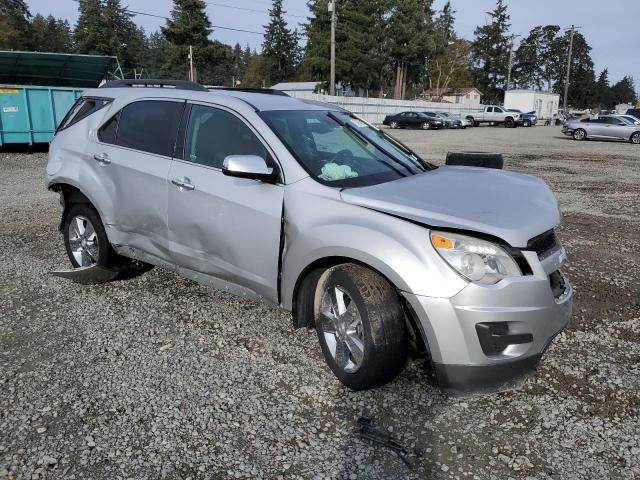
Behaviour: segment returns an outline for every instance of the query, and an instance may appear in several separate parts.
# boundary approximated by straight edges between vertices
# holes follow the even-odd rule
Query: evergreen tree
[[[394,98],[402,99],[406,97],[407,87],[410,83],[414,90],[423,90],[422,82],[425,72],[425,60],[435,48],[432,35],[432,18],[426,18],[424,4],[419,0],[397,0],[388,15],[385,31],[389,56],[394,66],[395,74]]]
[[[84,54],[93,54],[102,55],[109,52],[108,32],[105,31],[102,16],[102,5],[100,0],[80,0],[79,5],[79,15],[74,34],[74,38],[77,52]]]
[[[212,32],[211,23],[206,13],[206,5],[204,1],[200,0],[174,0],[174,7],[171,13],[171,19],[167,20],[167,25],[161,29],[169,42],[175,45],[191,45],[194,47],[205,47],[209,45],[209,36]]]
[[[31,32],[30,49],[35,51],[48,52],[71,53],[73,49],[73,42],[71,29],[67,20],[57,20],[51,14],[46,18],[38,13],[31,21]]]
[[[611,87],[611,107],[621,103],[635,104],[637,102],[638,98],[633,77],[629,76],[626,76]]]
[[[270,22],[265,28],[265,32],[262,53],[267,64],[266,81],[271,84],[275,84],[293,77],[299,56],[298,37],[297,32],[292,31],[288,26],[284,18],[285,12],[282,7],[282,0],[273,0],[272,8],[269,10]]]
[[[446,44],[455,39],[455,11],[452,7],[450,1],[447,1],[435,22],[435,29],[442,42]]]
[[[122,67],[128,70],[140,68],[144,53],[144,45],[145,41],[144,32],[136,26],[132,19],[132,15],[121,5],[120,0],[106,0],[102,12],[102,23],[103,27],[108,34],[107,47],[107,54],[117,56]]]
[[[0,0],[0,48],[12,50],[24,50],[29,48],[30,30],[29,19],[32,17],[24,0]]]
[[[243,86],[255,88],[261,88],[264,86],[268,86],[266,80],[269,66],[266,58],[262,55],[256,54],[252,56],[247,65],[243,82]]]
[[[588,44],[584,36],[579,32],[575,32],[571,60],[570,84],[568,105],[578,108],[587,108],[593,105],[597,101],[596,94],[594,63],[590,55],[591,48]],[[561,104],[564,104],[564,89],[566,81],[566,69],[570,38],[570,33],[568,30],[564,35],[558,38],[558,49],[562,54],[558,62],[562,69],[558,76],[558,80],[554,86],[554,92],[561,94]]]
[[[513,78],[515,84],[525,88],[535,87],[540,90],[551,90],[556,82],[561,81],[561,74],[564,68],[562,61],[565,52],[562,50],[564,46],[558,35],[561,29],[558,25],[536,26],[523,41],[516,51],[514,57]]]
[[[300,76],[301,80],[320,81],[328,81],[330,74],[330,31],[331,25],[328,10],[328,0],[308,0],[307,5],[311,13],[309,20],[304,26],[304,30],[307,40],[302,61],[300,67]],[[343,7],[341,3],[338,3],[338,12]],[[339,55],[339,49],[337,49],[335,54]]]
[[[161,30],[169,43],[164,68],[167,73],[175,78],[188,78],[189,68],[189,46],[193,48],[193,61],[197,75],[197,80],[204,84],[229,85],[233,74],[233,51],[231,47],[216,41],[210,41],[209,36],[212,32],[211,23],[206,13],[206,4],[201,0],[174,0],[174,6],[170,18]]]
[[[595,84],[595,92],[594,99],[597,105],[602,108],[607,108],[611,107],[613,103],[611,87],[609,82],[608,73],[608,69],[605,68],[600,74]]]
[[[113,56],[117,56],[121,65],[126,73],[141,66],[141,62],[144,55],[144,33],[132,20],[132,15],[121,4],[120,0],[106,0],[103,4],[102,0],[80,0],[80,14],[74,35],[77,53]]]
[[[473,52],[475,64],[474,74],[475,86],[482,91],[486,100],[492,103],[498,103],[502,101],[505,87],[509,61],[510,41],[507,35],[510,27],[510,18],[503,0],[497,0],[495,9],[491,12],[487,12],[491,20],[487,25],[476,27],[473,47]]]
[[[142,64],[142,76],[149,78],[163,78],[168,76],[168,73],[164,71],[164,66],[166,59],[168,47],[168,43],[161,31],[155,31],[145,38],[144,57]]]
[[[385,23],[386,4],[385,0],[342,0],[337,2],[336,49],[336,81],[354,86],[368,89],[379,90],[385,82],[385,78],[387,62],[384,27]],[[328,81],[330,74],[330,34],[331,24],[327,0],[309,0],[308,5],[312,15],[304,28],[307,41],[300,67],[300,80]]]

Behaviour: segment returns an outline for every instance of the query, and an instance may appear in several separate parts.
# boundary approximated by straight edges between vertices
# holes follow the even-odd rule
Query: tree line
[[[344,86],[366,91],[368,95],[404,99],[427,95],[436,99],[449,91],[474,86],[480,90],[486,103],[501,103],[507,86],[510,58],[512,63],[510,88],[534,88],[564,94],[570,32],[557,25],[536,26],[516,45],[510,31],[510,16],[504,0],[498,0],[485,25],[476,28],[473,40],[462,39],[455,31],[455,12],[448,1],[440,11],[433,7],[434,0],[340,0],[336,3],[338,20],[336,30],[336,78]],[[148,35],[134,22],[132,13],[118,0],[79,0],[79,18],[74,28],[65,20],[31,14],[24,0],[0,0],[0,48],[118,56],[126,77],[188,78],[188,52],[191,45],[198,81],[204,84],[229,85],[234,81],[243,86],[262,87],[285,81],[317,81],[327,83],[330,70],[330,27],[329,0],[307,0],[310,15],[301,33],[288,25],[281,0],[273,0],[260,53],[239,44],[232,46],[211,39],[212,26],[203,0],[174,0],[174,6],[164,26]],[[570,89],[568,103],[573,106],[610,108],[619,103],[633,103],[637,99],[632,76],[627,76],[613,84],[609,81],[607,68],[597,75],[586,38],[579,31],[574,34]]]

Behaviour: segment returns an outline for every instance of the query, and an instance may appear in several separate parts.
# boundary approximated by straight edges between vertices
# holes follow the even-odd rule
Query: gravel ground
[[[56,196],[42,187],[46,153],[0,152],[0,478],[306,478],[640,479],[640,197],[640,147],[622,143],[573,142],[562,137],[557,128],[506,129],[482,127],[463,131],[396,131],[392,132],[430,160],[441,163],[447,150],[499,151],[506,154],[508,169],[544,176],[559,197],[565,215],[560,234],[569,252],[568,275],[577,290],[573,322],[555,341],[535,373],[510,391],[483,396],[447,397],[430,385],[424,359],[415,354],[398,380],[374,391],[352,392],[339,385],[325,365],[314,332],[292,330],[290,313],[239,299],[157,269],[134,279],[86,288],[47,274],[68,264],[57,227],[60,214]],[[357,418],[364,413],[375,426],[390,431],[410,452],[411,469],[386,447],[372,445],[356,437]]]

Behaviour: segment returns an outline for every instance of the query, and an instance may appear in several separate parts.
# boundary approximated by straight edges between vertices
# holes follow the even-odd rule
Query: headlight
[[[432,231],[430,235],[431,243],[443,259],[456,271],[461,275],[471,281],[479,284],[488,285],[494,284],[506,277],[522,276],[520,269],[510,254],[500,247],[490,242],[472,237],[453,233]]]

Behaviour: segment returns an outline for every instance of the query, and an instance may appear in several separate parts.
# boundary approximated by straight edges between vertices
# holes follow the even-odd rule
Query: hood
[[[514,247],[525,247],[530,239],[556,226],[560,221],[560,214],[556,198],[548,187],[540,178],[501,170],[472,167],[444,166],[432,171],[373,186],[346,189],[341,192],[342,199],[346,202],[390,214],[434,227],[463,229],[492,235],[502,239]]]

